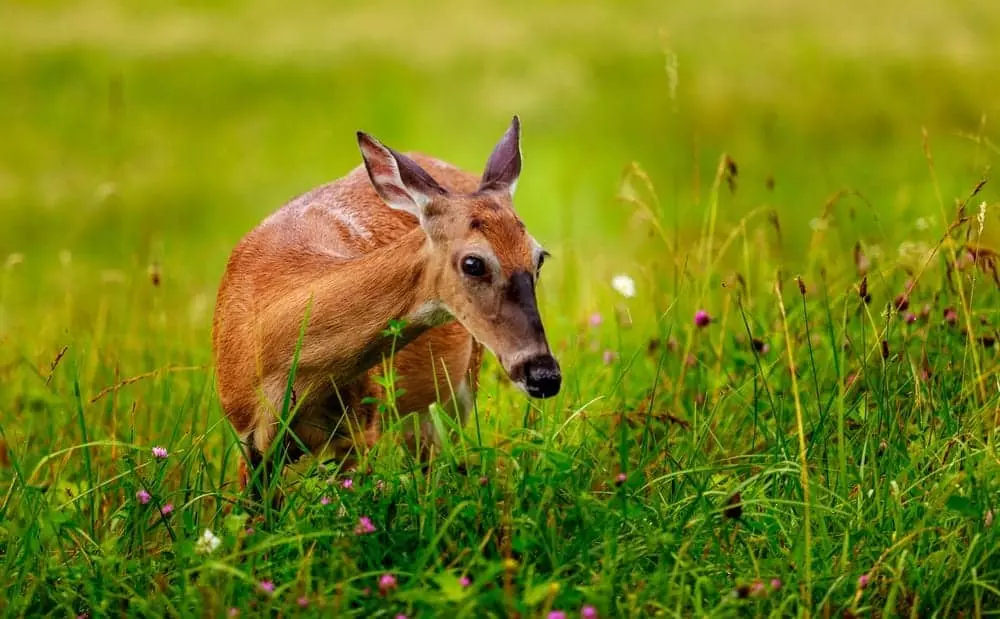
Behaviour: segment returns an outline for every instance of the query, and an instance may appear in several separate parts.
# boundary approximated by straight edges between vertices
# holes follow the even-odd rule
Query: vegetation
[[[434,7],[384,0],[335,7],[324,3],[164,3],[87,1],[0,4],[0,119],[0,572],[3,616],[493,616],[987,616],[1000,606],[1000,532],[992,520],[1000,504],[997,189],[988,172],[998,153],[1000,5],[969,1],[800,3],[764,2],[437,2]],[[522,117],[525,162],[517,208],[551,253],[539,291],[542,315],[565,374],[563,392],[552,401],[529,401],[505,382],[494,359],[487,359],[476,414],[426,472],[407,458],[391,428],[356,472],[306,459],[282,478],[283,508],[262,518],[248,513],[237,483],[238,448],[215,395],[209,338],[215,290],[229,251],[241,235],[285,201],[358,165],[354,131],[364,129],[400,150],[422,150],[476,171],[514,112]]]

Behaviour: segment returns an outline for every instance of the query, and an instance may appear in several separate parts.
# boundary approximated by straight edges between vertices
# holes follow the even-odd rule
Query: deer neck
[[[325,293],[320,304],[314,308],[309,331],[315,335],[316,362],[342,377],[356,375],[378,364],[393,350],[398,350],[429,329],[453,320],[436,297],[433,284],[437,278],[430,259],[430,246],[425,233],[419,227],[394,242],[380,248],[338,269],[336,274],[331,274],[329,284],[321,286]],[[397,330],[391,327],[396,320],[403,323]]]

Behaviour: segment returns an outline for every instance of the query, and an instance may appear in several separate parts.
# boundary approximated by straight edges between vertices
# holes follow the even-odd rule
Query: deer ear
[[[413,160],[381,143],[370,135],[359,131],[357,137],[360,150],[371,182],[378,195],[392,208],[409,212],[423,223],[425,219],[425,208],[435,195],[447,193],[434,179]]]
[[[487,162],[480,184],[480,190],[505,190],[513,197],[518,181],[521,170],[520,131],[520,119],[515,115],[512,119],[510,126],[494,148]]]

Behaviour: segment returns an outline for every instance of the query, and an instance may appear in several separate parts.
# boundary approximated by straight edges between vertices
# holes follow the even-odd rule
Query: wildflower
[[[740,492],[735,492],[727,501],[726,505],[723,510],[723,514],[728,518],[736,520],[740,519],[743,514],[743,510],[742,497]]]
[[[912,324],[916,322],[917,318],[917,316],[912,312],[907,312],[907,313],[904,318],[905,322],[908,324]]]
[[[269,580],[263,580],[258,583],[258,588],[260,591],[269,595],[273,594],[275,590],[275,585],[273,581]]]
[[[330,505],[331,501],[330,497],[324,495],[320,500],[320,504],[323,506]]]
[[[202,535],[196,544],[196,552],[200,554],[209,554],[215,551],[221,544],[221,540],[209,529],[205,529]]]
[[[615,360],[617,356],[615,352],[607,348],[603,353],[602,358],[604,364],[609,365]]]
[[[568,617],[564,611],[554,610],[547,615],[547,619],[565,619]]]
[[[151,496],[149,492],[144,489],[140,489],[136,494],[136,498],[139,502],[139,503],[144,505],[149,503]]]
[[[866,573],[861,575],[858,580],[858,590],[863,590],[867,588],[870,584],[870,579],[871,581],[870,575]]]
[[[380,479],[376,482],[375,486],[376,490],[381,491],[379,492],[384,491],[385,487],[385,481]]]
[[[622,472],[618,474],[617,475],[615,479],[615,484],[619,486],[623,484],[627,481],[627,477],[626,473]]]
[[[782,585],[782,581],[781,580],[777,578],[772,578],[774,579],[771,579],[770,583],[772,590],[777,590],[781,589]]]
[[[598,612],[595,607],[590,605],[582,606],[581,613],[581,619],[598,619]]]
[[[167,503],[162,506],[161,511],[162,516],[166,516],[173,512],[174,507],[171,503]]]
[[[906,311],[909,307],[909,299],[905,294],[901,294],[896,297],[894,301],[894,305],[897,311],[901,312]]]
[[[459,579],[459,584],[464,588],[469,587],[471,584],[471,580],[468,576],[464,575]]]
[[[231,607],[228,612],[228,617],[233,618],[238,617],[240,613],[239,609],[235,608],[236,607]]]
[[[761,596],[766,595],[766,587],[762,581],[757,580],[752,583],[750,590],[750,595],[757,596]]]
[[[342,483],[342,487],[346,490],[351,490],[353,487],[353,479],[351,478],[345,478]]]
[[[592,327],[597,327],[601,325],[603,321],[603,316],[599,313],[593,313],[589,318],[589,325]]]
[[[396,577],[389,573],[386,573],[381,576],[378,583],[379,590],[384,594],[385,594],[395,589],[398,585]]]
[[[618,274],[613,277],[611,283],[612,286],[618,293],[627,298],[633,298],[636,294],[635,283],[633,279],[627,275],[623,274]]]
[[[703,328],[709,325],[711,321],[711,317],[709,315],[705,310],[700,309],[695,313],[694,320],[694,324],[699,328]]]
[[[484,476],[479,477],[479,482],[480,486],[484,487],[488,485],[489,481],[488,477]]]
[[[252,535],[255,533],[255,529],[252,527],[247,527],[245,530],[246,535]]]
[[[304,609],[308,607],[309,605],[309,599],[305,596],[301,596],[297,599],[297,603],[299,607]]]
[[[372,533],[376,531],[376,528],[371,521],[369,517],[365,516],[359,517],[359,522],[355,529],[355,533],[359,535]]]
[[[770,347],[768,343],[755,337],[752,341],[752,346],[755,351],[761,354],[766,354],[770,351]]]
[[[152,454],[155,458],[160,459],[165,459],[168,457],[168,453],[167,449],[161,446],[154,446],[152,449]]]
[[[949,307],[944,310],[944,319],[948,324],[953,325],[957,324],[958,320],[958,313],[953,307]]]
[[[395,619],[408,619],[407,615],[403,614],[398,614]]]

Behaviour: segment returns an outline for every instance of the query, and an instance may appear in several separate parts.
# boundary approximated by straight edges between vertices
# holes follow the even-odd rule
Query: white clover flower
[[[205,529],[202,535],[198,540],[196,544],[196,552],[199,554],[210,554],[216,550],[221,545],[221,541],[210,529]]]
[[[623,274],[618,274],[613,277],[611,281],[611,285],[618,293],[627,298],[633,298],[636,294],[635,283],[633,279],[627,275]]]

